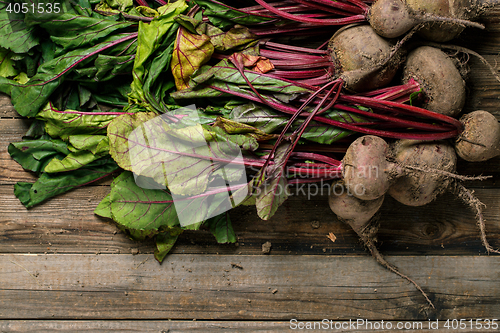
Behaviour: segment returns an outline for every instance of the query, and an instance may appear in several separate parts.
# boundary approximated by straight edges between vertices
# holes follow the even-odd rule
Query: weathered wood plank
[[[25,209],[13,194],[11,186],[0,186],[0,252],[7,253],[130,253],[132,247],[143,253],[152,253],[153,247],[151,243],[137,243],[130,240],[110,222],[93,214],[93,210],[110,188],[106,186],[96,186],[74,190],[29,210]],[[261,245],[267,241],[273,243],[272,252],[282,254],[324,254],[365,253],[354,232],[338,221],[328,207],[326,195],[318,195],[310,198],[296,196],[289,199],[270,221],[262,221],[257,215],[254,207],[239,207],[230,212],[234,228],[239,240],[238,245],[218,245],[208,231],[187,232],[182,235],[172,253],[203,253],[256,254],[261,253]],[[425,207],[405,207],[388,197],[382,208],[382,222],[379,234],[380,248],[384,253],[406,255],[423,253],[445,255],[484,253],[473,214],[460,202],[448,194]],[[497,188],[476,189],[476,195],[489,206],[484,213],[487,220],[488,237],[493,246],[500,247],[500,193]],[[332,242],[325,237],[331,231],[337,236],[336,243]]]
[[[18,113],[15,110],[11,102],[10,97],[2,93],[0,93],[0,118],[6,118],[19,117]]]
[[[390,257],[387,259],[410,276],[428,292],[436,307],[434,311],[427,307],[422,297],[410,284],[381,267],[369,258],[357,256],[290,256],[172,255],[162,266],[146,255],[14,255],[1,254],[0,259],[0,297],[0,319],[114,319],[118,320],[147,319],[276,320],[288,320],[295,318],[302,320],[340,320],[360,318],[383,320],[419,320],[453,318],[500,318],[500,256],[422,256]],[[236,262],[241,268],[231,264]]]
[[[5,184],[13,184],[18,181],[33,181],[37,178],[31,173],[26,171],[16,162],[12,160],[8,152],[8,145],[12,142],[17,142],[22,140],[22,136],[26,133],[31,123],[31,120],[17,118],[19,119],[0,119],[0,185]]]
[[[402,331],[399,327],[406,327],[403,332],[412,333],[437,333],[450,332],[450,329],[444,328],[446,321],[383,321],[371,321],[362,319],[349,321],[335,321],[325,318],[328,322],[318,321],[302,321],[298,322],[284,321],[198,321],[178,321],[172,320],[158,321],[154,320],[140,321],[118,321],[90,320],[74,321],[50,320],[32,320],[12,321],[0,320],[0,332],[5,333],[27,332],[48,333],[72,333],[76,332],[83,333],[121,332],[138,333],[178,333],[191,332],[218,333],[222,331],[248,333],[257,332],[261,333],[292,332],[298,331],[317,332],[334,331],[345,332],[375,332],[388,333],[397,330]],[[471,323],[466,321],[467,328],[459,331],[465,333],[477,333],[478,329],[470,329],[471,325],[476,328],[476,320]],[[390,327],[393,329],[374,329],[374,327]],[[439,327],[439,329],[428,329],[431,327]],[[482,326],[485,322],[478,321]],[[312,328],[306,330],[307,326]]]

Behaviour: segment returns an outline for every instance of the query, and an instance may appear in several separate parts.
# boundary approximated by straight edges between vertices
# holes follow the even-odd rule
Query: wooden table
[[[409,283],[381,267],[367,254],[354,233],[336,219],[327,206],[327,195],[295,196],[288,200],[270,221],[261,221],[252,207],[241,207],[230,213],[239,241],[234,245],[218,245],[208,231],[186,232],[162,265],[153,260],[153,243],[137,243],[129,239],[111,222],[94,215],[93,210],[109,189],[110,179],[59,196],[29,210],[25,209],[13,194],[13,185],[18,181],[33,181],[34,177],[11,160],[7,152],[7,143],[21,140],[31,121],[17,116],[6,96],[1,96],[0,105],[0,332],[7,332],[272,332],[297,331],[298,323],[289,320],[296,319],[303,325],[327,319],[339,328],[344,324],[344,332],[372,332],[368,324],[354,328],[344,321],[369,320],[373,325],[391,324],[394,330],[398,323],[414,327],[416,332],[430,332],[429,323],[439,319],[440,331],[451,332],[443,327],[447,319],[500,319],[500,256],[486,254],[481,244],[474,214],[451,194],[445,194],[432,204],[417,208],[404,207],[390,198],[384,203],[378,246],[387,259],[422,286],[437,307],[430,310],[420,293]],[[487,206],[485,212],[489,240],[495,248],[500,248],[500,157],[485,163],[477,164],[460,162],[459,173],[493,175],[491,180],[466,183]],[[500,86],[478,60],[471,58],[470,93],[466,110],[484,109],[493,113],[500,119]],[[483,18],[487,31],[466,33],[460,41],[484,55],[492,64],[496,64],[500,50],[500,10],[495,10]],[[271,254],[263,254],[261,245],[271,241]],[[331,231],[337,236],[335,244],[325,236]],[[461,332],[487,331],[470,329],[469,321]]]

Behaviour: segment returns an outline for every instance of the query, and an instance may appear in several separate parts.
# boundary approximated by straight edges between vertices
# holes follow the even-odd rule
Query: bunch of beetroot
[[[95,0],[64,15],[86,22],[83,30],[96,29],[96,36],[110,34],[109,40],[95,46],[73,30],[61,31],[85,46],[85,52],[71,51],[76,60],[69,62],[63,52],[54,59],[45,59],[36,75],[23,84],[11,80],[0,86],[0,90],[11,94],[15,107],[21,115],[42,117],[45,113],[80,117],[113,116],[101,125],[83,126],[89,138],[102,140],[102,152],[92,145],[92,158],[105,157],[113,163],[113,169],[133,170],[126,145],[129,132],[162,114],[171,121],[142,146],[167,158],[143,167],[139,176],[159,179],[172,170],[177,158],[181,167],[202,165],[203,172],[183,173],[183,183],[198,184],[201,179],[209,190],[174,188],[187,199],[199,199],[198,212],[218,203],[207,199],[224,192],[249,189],[247,203],[255,203],[259,216],[268,220],[286,199],[282,189],[288,185],[335,180],[329,204],[336,215],[351,226],[380,264],[413,283],[432,305],[424,291],[413,281],[384,260],[374,245],[379,221],[378,212],[387,194],[405,205],[424,206],[444,192],[452,191],[477,213],[482,241],[488,252],[497,252],[487,242],[481,202],[461,183],[465,180],[485,178],[460,176],[455,173],[458,156],[467,161],[483,161],[499,155],[500,126],[494,116],[482,110],[460,116],[466,100],[467,53],[477,55],[472,51],[441,43],[451,41],[466,27],[483,30],[483,25],[473,21],[494,4],[495,0],[337,0],[269,0],[239,1],[237,7],[229,0],[179,0],[175,2],[136,0],[136,6],[105,0],[88,12]],[[183,228],[179,226],[171,195],[174,185],[166,182],[159,188],[147,188],[152,198],[138,199],[144,206],[144,214],[124,214],[113,206],[125,202],[120,196],[134,185],[131,175],[124,172],[112,186],[114,195],[103,199],[97,210],[100,215],[112,218],[124,228],[143,237],[157,236],[164,257]],[[79,89],[79,103],[67,98],[78,110],[62,111],[52,107],[57,87],[67,78],[90,87],[101,78],[102,62],[109,63],[109,76],[131,84],[117,96],[101,96],[98,88],[95,101],[90,99],[90,90]],[[258,169],[236,189],[225,186],[210,188],[223,166],[231,161],[220,147],[244,149],[236,163]],[[207,149],[191,151],[160,140],[167,134],[190,137],[196,127],[180,107],[194,103],[201,107],[203,122],[198,133],[211,142]],[[99,102],[124,107],[124,112],[94,112]],[[21,184],[16,195],[27,202],[31,200],[31,184]],[[212,219],[211,230],[230,230],[229,221]],[[57,25],[54,19],[47,23],[42,16],[39,24],[46,26]],[[146,212],[156,225],[147,229]],[[224,242],[237,239],[231,235],[219,238]],[[55,68],[61,71],[50,77],[46,72]],[[185,131],[173,125],[188,123]],[[84,69],[95,56],[96,65]],[[157,204],[158,215],[149,208]],[[33,34],[31,24],[23,28]],[[63,43],[65,39],[55,36],[54,40]],[[67,42],[72,49],[79,43]],[[198,229],[206,220],[195,223]]]
[[[455,173],[458,157],[470,162],[480,162],[500,155],[500,124],[491,113],[480,110],[460,116],[466,100],[465,63],[455,56],[449,56],[445,51],[447,47],[464,52],[468,50],[439,44],[454,39],[466,27],[485,28],[473,21],[495,2],[466,0],[454,1],[381,0],[375,2],[354,0],[334,1],[295,1],[271,2],[255,0],[260,6],[241,8],[241,12],[272,17],[290,25],[273,32],[284,34],[293,31],[305,31],[327,26],[343,25],[329,41],[327,50],[293,47],[267,41],[261,42],[261,54],[276,64],[274,70],[264,74],[283,79],[318,92],[337,81],[340,92],[325,105],[352,111],[353,104],[371,109],[362,116],[373,118],[373,123],[347,127],[342,124],[332,124],[364,134],[351,143],[341,163],[342,177],[333,184],[329,202],[332,211],[355,231],[375,258],[380,264],[414,284],[433,308],[432,303],[424,291],[412,280],[386,261],[378,251],[375,244],[380,218],[378,212],[387,194],[406,206],[423,206],[433,201],[441,194],[448,191],[454,193],[476,212],[483,244],[488,252],[500,253],[489,244],[486,238],[482,204],[462,183],[466,180],[488,178],[459,176]],[[295,113],[279,104],[270,105],[280,112]],[[255,28],[256,33],[266,36],[273,36],[262,28]],[[313,119],[329,123],[313,112]],[[401,83],[394,85],[396,76],[401,76]],[[268,104],[263,97],[260,102]]]

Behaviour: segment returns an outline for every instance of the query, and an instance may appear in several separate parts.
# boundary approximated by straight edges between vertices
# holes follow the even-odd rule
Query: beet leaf
[[[51,103],[48,103],[36,116],[36,118],[45,121],[45,129],[51,137],[58,137],[67,140],[69,136],[81,134],[106,134],[106,129],[110,122],[118,116],[124,113],[122,112],[114,111],[108,112],[85,112],[74,110],[66,110],[60,111],[53,107]]]
[[[214,51],[214,47],[210,40],[210,37],[204,34],[201,35],[189,32],[187,28],[181,27],[177,31],[177,35],[173,52],[173,56],[171,64],[171,70],[174,76],[177,90],[182,90],[188,88],[189,78],[199,67],[209,61]]]
[[[147,102],[146,93],[148,90],[144,85],[147,74],[152,72],[147,70],[150,61],[154,59],[155,53],[162,45],[171,44],[168,39],[164,41],[164,38],[169,32],[175,34],[178,26],[174,19],[178,15],[184,12],[188,7],[184,0],[179,0],[167,6],[160,16],[156,17],[149,23],[139,22],[138,37],[138,47],[133,68],[133,81],[131,85],[131,89],[130,98],[138,104],[142,105]],[[167,60],[170,61],[170,55]],[[157,71],[155,74],[160,75]]]
[[[43,64],[38,69],[37,74],[30,79],[30,81],[23,85],[12,86],[11,94],[13,104],[19,114],[23,116],[35,116],[43,105],[45,105],[49,97],[62,82],[67,75],[78,65],[85,61],[95,58],[98,53],[108,50],[121,43],[135,39],[138,35],[135,33],[111,36],[106,40],[90,48],[78,49],[69,52]]]
[[[39,37],[35,34],[36,27],[28,27],[24,21],[24,14],[20,13],[8,13],[5,8],[9,2],[2,2],[0,5],[0,44],[4,48],[8,49],[16,53],[26,53],[34,47],[39,44]]]
[[[169,228],[165,231],[159,233],[155,238],[156,247],[154,252],[154,256],[157,261],[161,263],[166,256],[173,247],[179,236],[183,231],[183,229],[174,227],[173,228]]]
[[[35,183],[19,182],[14,186],[14,193],[25,207],[29,208],[57,195],[64,193],[73,189],[90,183],[103,178],[109,175],[119,168],[110,157],[97,160],[84,167],[72,171],[55,173],[51,174],[43,172]]]
[[[205,192],[213,178],[219,176],[229,182],[235,182],[244,177],[244,162],[241,156],[241,149],[250,150],[255,150],[259,146],[253,138],[242,135],[229,135],[219,129],[200,124],[194,125],[170,122],[163,116],[158,117],[153,113],[138,113],[130,115],[125,114],[112,121],[108,127],[108,135],[110,139],[110,151],[111,155],[123,169],[131,171],[138,175],[152,178],[161,185],[168,186],[171,192],[177,195],[197,195]]]
[[[273,17],[249,14],[220,2],[213,0],[193,0],[193,2],[203,8],[203,13],[210,21],[214,25],[224,30],[232,27],[236,24],[244,25],[248,26],[260,24],[272,21]]]
[[[273,160],[275,164],[267,169],[263,167],[254,180],[256,203],[257,213],[260,218],[267,221],[270,217],[272,217],[279,207],[288,197],[286,173],[286,165],[285,165],[289,152],[290,144],[286,143],[282,143],[276,150],[275,155]]]

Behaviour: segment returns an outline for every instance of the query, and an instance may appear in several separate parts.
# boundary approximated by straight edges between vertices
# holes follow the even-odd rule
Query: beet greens
[[[336,77],[336,69],[325,47],[337,28],[332,26],[365,21],[372,1],[256,1],[255,7],[235,8],[216,0],[136,1],[136,6],[124,1],[101,2],[82,0],[66,5],[58,16],[9,14],[0,9],[0,52],[4,65],[0,74],[0,91],[9,94],[18,114],[36,119],[23,141],[10,144],[9,152],[14,160],[39,177],[35,183],[19,182],[14,193],[27,208],[54,196],[113,175],[110,192],[95,209],[96,214],[113,220],[134,239],[156,238],[155,257],[161,262],[183,230],[207,227],[220,243],[237,242],[226,208],[254,204],[261,219],[270,219],[289,195],[285,190],[293,185],[329,181],[343,177],[342,158],[348,145],[361,134],[379,135],[385,138],[431,140],[454,138],[463,130],[459,120],[414,106],[412,102],[420,97],[421,87],[413,79],[402,85],[386,86],[356,94],[345,90],[345,80]],[[316,47],[297,46],[275,37],[288,34],[298,38],[315,34]]]

